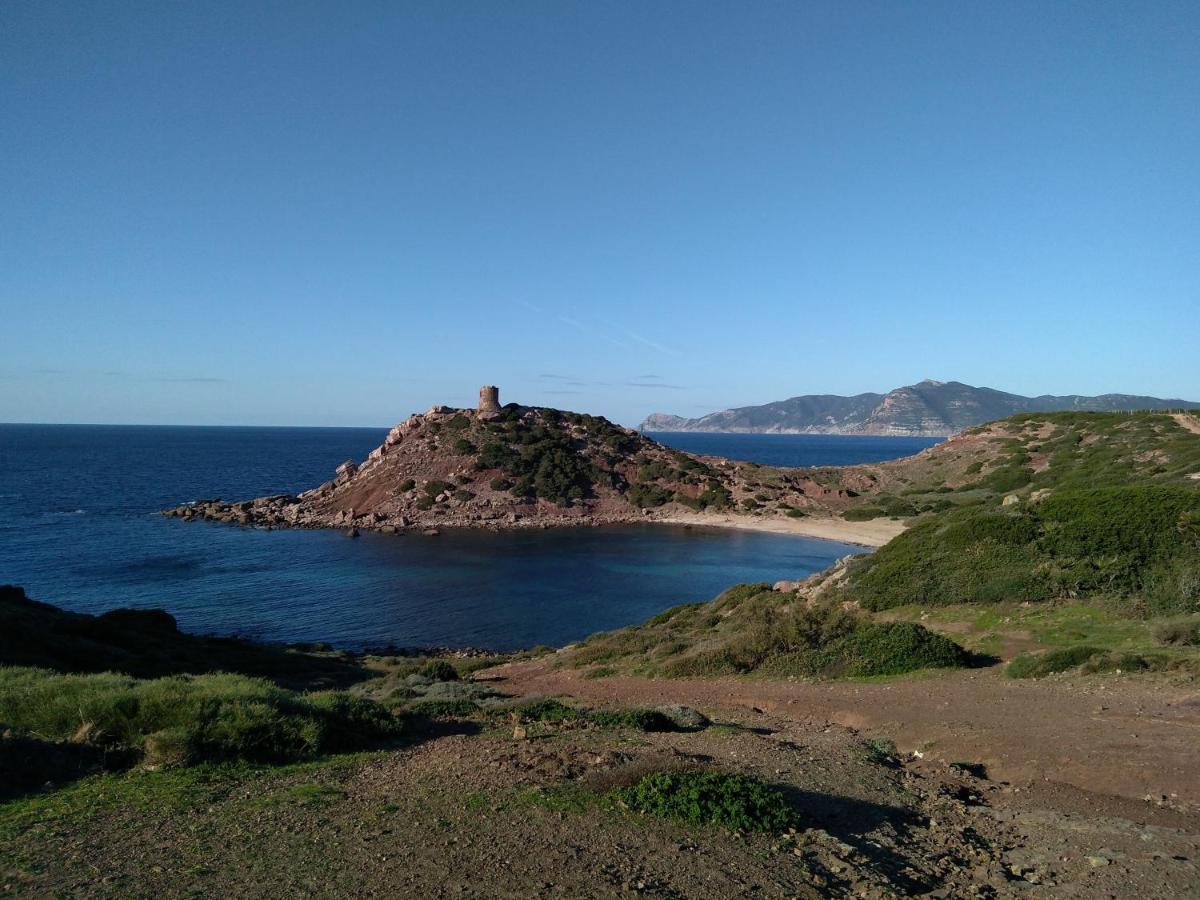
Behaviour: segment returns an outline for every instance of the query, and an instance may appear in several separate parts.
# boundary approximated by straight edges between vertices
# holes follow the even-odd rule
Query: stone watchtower
[[[482,416],[498,415],[501,411],[501,407],[499,401],[499,389],[495,386],[484,386],[480,388],[479,395],[478,413]]]

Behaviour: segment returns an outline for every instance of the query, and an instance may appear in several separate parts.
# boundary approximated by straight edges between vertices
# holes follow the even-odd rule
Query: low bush
[[[14,731],[52,740],[67,739],[111,750],[127,749],[148,754],[152,762],[190,764],[208,761],[239,760],[261,763],[287,763],[325,754],[377,747],[400,735],[400,721],[372,701],[342,693],[301,694],[282,689],[262,680],[227,674],[166,677],[147,681],[113,674],[66,675],[30,668],[0,668],[0,723]]]
[[[1081,666],[1094,656],[1104,654],[1101,649],[1086,645],[1080,645],[1047,652],[1038,655],[1024,654],[1013,659],[1006,668],[1006,675],[1015,678],[1035,678],[1066,671]]]
[[[969,661],[968,654],[958,644],[915,623],[889,622],[864,624],[831,643],[824,652],[833,658],[833,669],[844,667],[846,675],[861,676],[895,675],[927,668],[949,668],[966,666]]]
[[[596,726],[610,728],[628,728],[645,732],[666,732],[676,730],[675,723],[664,714],[654,709],[640,708],[594,710],[587,717]]]
[[[569,705],[552,698],[532,702],[519,708],[517,711],[522,720],[552,723],[558,723],[572,721],[582,721],[588,717],[588,711],[582,708]]]
[[[1200,621],[1178,621],[1161,623],[1154,628],[1154,636],[1157,642],[1161,644],[1175,646],[1189,646],[1200,645]]]
[[[845,510],[843,513],[843,518],[848,521],[865,521],[883,517],[887,514],[881,509],[873,506],[862,506]]]
[[[621,804],[636,812],[671,819],[695,826],[709,825],[740,831],[780,832],[795,824],[796,815],[784,795],[778,790],[755,778],[733,773],[699,772],[657,772],[645,776],[632,786],[616,791],[616,797]]]
[[[426,482],[423,489],[427,497],[433,498],[438,496],[439,494],[451,492],[454,486],[450,483],[439,479],[434,479]]]
[[[630,503],[639,508],[651,508],[661,506],[672,499],[674,493],[654,483],[637,482],[630,486],[626,495]]]
[[[459,681],[459,673],[453,665],[444,659],[432,659],[422,665],[418,670],[418,674],[437,682]]]
[[[410,713],[431,718],[468,718],[479,714],[480,709],[473,701],[464,699],[458,700],[431,700],[418,702],[409,707]]]

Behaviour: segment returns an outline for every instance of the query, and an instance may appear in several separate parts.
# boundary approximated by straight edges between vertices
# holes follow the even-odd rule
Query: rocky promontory
[[[875,484],[866,474],[840,470],[785,470],[691,454],[669,448],[601,417],[540,407],[500,406],[495,388],[484,388],[478,409],[435,406],[398,423],[364,461],[348,460],[337,466],[332,479],[297,495],[275,495],[240,501],[200,500],[165,511],[165,515],[189,521],[203,519],[247,526],[364,529],[392,532],[453,527],[512,528],[625,523],[717,512],[740,517],[830,515]]]

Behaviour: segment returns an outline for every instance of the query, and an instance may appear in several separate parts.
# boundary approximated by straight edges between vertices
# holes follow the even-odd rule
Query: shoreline
[[[851,544],[875,549],[882,546],[907,529],[904,523],[890,519],[877,519],[854,522],[832,517],[789,519],[760,519],[719,514],[696,513],[692,514],[673,514],[653,521],[670,524],[713,527],[794,535]]]
[[[517,520],[483,520],[417,521],[402,525],[361,522],[337,524],[331,521],[297,523],[263,522],[230,514],[221,515],[205,514],[201,509],[194,513],[186,505],[162,511],[158,515],[187,522],[195,519],[246,528],[347,531],[396,535],[415,534],[436,535],[444,531],[482,531],[497,532],[578,528],[601,528],[614,526],[654,524],[741,530],[811,538],[877,549],[907,529],[903,522],[883,518],[856,522],[837,517],[767,518],[729,514],[676,512],[660,516],[602,516],[588,515],[554,518],[530,517]],[[225,507],[233,507],[239,504],[221,504]]]

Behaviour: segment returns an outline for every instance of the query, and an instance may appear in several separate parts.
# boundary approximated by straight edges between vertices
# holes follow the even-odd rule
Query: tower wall
[[[478,413],[485,414],[499,413],[501,410],[499,399],[499,390],[497,386],[481,386],[479,393],[479,398]]]

